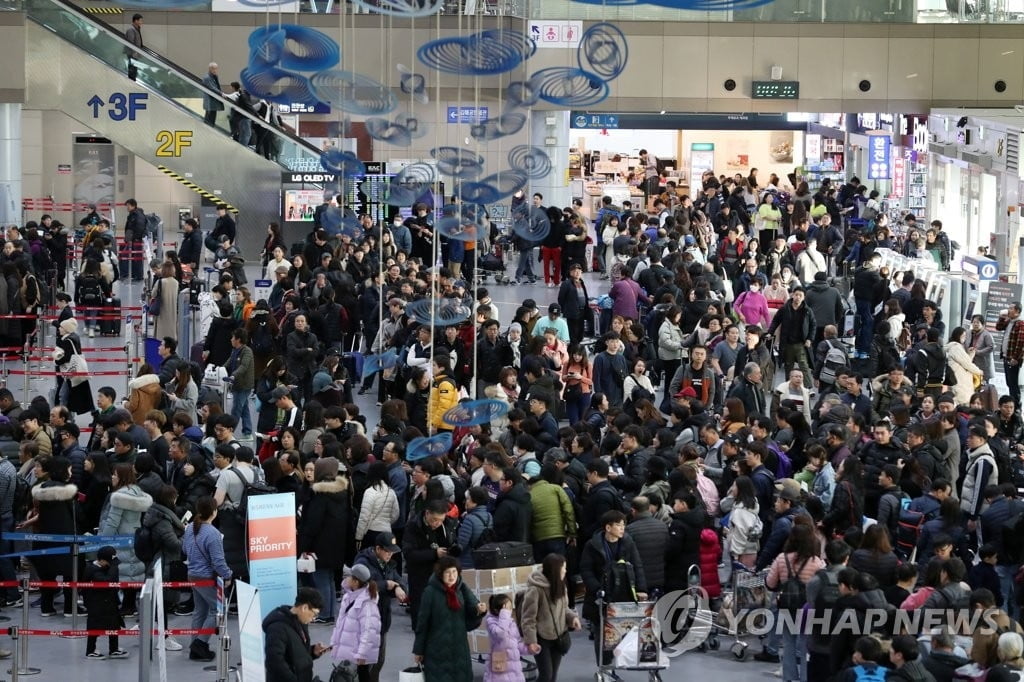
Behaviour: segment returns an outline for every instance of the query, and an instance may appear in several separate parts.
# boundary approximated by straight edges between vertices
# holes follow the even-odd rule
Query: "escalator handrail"
[[[39,2],[48,2],[72,13],[103,30],[117,42],[133,52],[144,53],[148,58],[192,83],[205,94],[223,103],[226,111],[234,111],[263,127],[269,127],[276,133],[288,139],[315,157],[321,156],[321,150],[304,139],[291,133],[286,128],[272,125],[258,115],[240,107],[221,93],[209,88],[196,75],[163,56],[145,47],[140,48],[126,39],[123,33],[104,21],[87,13],[67,0],[35,0]],[[31,10],[26,9],[26,16],[42,26],[47,26],[32,17]],[[274,103],[268,101],[268,106],[275,107]]]

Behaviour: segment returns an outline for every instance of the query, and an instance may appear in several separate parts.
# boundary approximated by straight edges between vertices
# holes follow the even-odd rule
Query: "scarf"
[[[461,609],[461,605],[458,598],[457,591],[457,582],[456,585],[448,586],[444,586],[446,602],[450,610],[457,611]]]

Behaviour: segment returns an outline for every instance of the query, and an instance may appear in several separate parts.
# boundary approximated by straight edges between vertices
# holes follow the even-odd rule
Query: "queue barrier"
[[[87,630],[54,630],[26,629],[18,628],[18,633],[23,636],[48,636],[71,637],[100,636],[140,636],[141,629]],[[183,636],[214,635],[218,633],[218,628],[180,628],[163,630],[166,636]],[[157,630],[153,628],[153,634],[157,634]],[[15,628],[8,628],[9,632]]]

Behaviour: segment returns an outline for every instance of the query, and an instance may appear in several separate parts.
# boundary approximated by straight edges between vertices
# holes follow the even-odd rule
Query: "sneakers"
[[[173,611],[175,615],[182,616],[188,616],[193,614],[194,610],[194,603],[187,603],[176,606]]]
[[[105,655],[97,651],[93,651],[86,654],[86,658],[92,660],[102,660],[106,658]]]
[[[172,637],[165,637],[164,646],[167,651],[180,651],[184,649],[183,645]]]
[[[112,659],[117,659],[126,658],[130,655],[128,651],[119,649],[112,651],[107,656]]]
[[[195,661],[210,662],[216,659],[216,654],[210,649],[208,644],[200,640],[193,640],[190,645],[189,659]]]
[[[313,620],[313,624],[319,624],[323,625],[330,624],[334,624],[336,620],[332,617],[318,617]]]
[[[780,663],[781,660],[778,654],[773,654],[764,650],[754,655],[753,659],[760,662],[775,663]]]
[[[137,611],[135,607],[126,607],[121,609],[120,613],[122,617],[135,617],[138,615]]]
[[[42,616],[40,617],[46,618],[53,617],[57,615],[57,613],[54,609],[54,611],[41,611],[40,615]]]
[[[89,338],[95,338],[95,328],[90,327],[88,333]]]
[[[87,616],[87,611],[83,607],[79,607],[77,612],[79,616]],[[73,613],[71,612],[64,612],[64,618],[73,618]]]
[[[23,598],[19,597],[15,599],[7,601],[3,606],[11,608],[21,607],[23,604]]]

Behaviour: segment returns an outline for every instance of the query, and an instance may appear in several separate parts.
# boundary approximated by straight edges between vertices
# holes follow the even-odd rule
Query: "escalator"
[[[248,224],[263,225],[280,217],[281,172],[319,169],[319,149],[292,134],[266,125],[260,118],[238,108],[219,94],[209,90],[192,74],[151,51],[135,48],[120,32],[63,0],[25,0],[26,24],[26,109],[60,111],[147,161],[241,210]],[[228,113],[236,110],[271,135],[279,154],[270,161],[230,138]],[[204,120],[203,96],[213,96],[225,105],[213,126]],[[130,53],[131,59],[135,80],[128,77]]]

